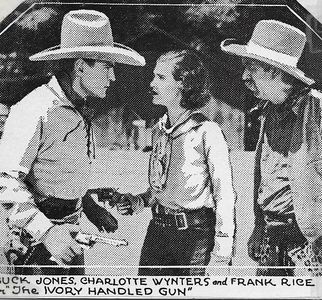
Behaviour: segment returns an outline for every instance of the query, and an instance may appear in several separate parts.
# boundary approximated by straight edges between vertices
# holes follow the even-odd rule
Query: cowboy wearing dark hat
[[[83,268],[27,267],[27,265],[84,265],[83,250],[74,238],[79,228],[79,221],[82,209],[88,218],[99,230],[114,231],[117,227],[117,222],[105,209],[95,203],[93,199],[86,193],[88,188],[91,162],[95,155],[93,144],[93,131],[91,125],[91,118],[86,105],[88,96],[104,99],[110,84],[115,78],[113,67],[115,63],[143,66],[145,62],[144,58],[133,50],[123,45],[114,43],[109,19],[104,13],[91,10],[69,11],[64,17],[61,32],[61,45],[45,50],[30,57],[32,61],[49,60],[60,60],[61,69],[52,77],[48,83],[35,89],[12,108],[8,119],[0,148],[0,184],[3,188],[0,197],[1,202],[10,202],[14,204],[7,224],[16,234],[16,238],[11,241],[28,247],[19,247],[24,255],[18,256],[14,264],[25,265],[15,272],[26,274],[80,274],[84,272]]]
[[[308,77],[297,67],[298,61],[302,54],[306,41],[306,35],[297,28],[275,20],[263,20],[257,23],[252,36],[247,45],[239,45],[228,40],[222,41],[222,51],[243,57],[244,71],[242,77],[246,86],[253,92],[255,96],[264,102],[261,130],[256,151],[255,162],[254,201],[255,227],[248,243],[248,252],[250,257],[259,263],[258,275],[294,275],[294,263],[297,249],[303,253],[310,248],[314,252],[306,251],[307,260],[308,264],[314,264],[314,257],[319,254],[318,244],[322,234],[322,168],[321,109],[322,94],[311,87],[315,80]],[[267,268],[267,266],[285,266],[285,268]]]

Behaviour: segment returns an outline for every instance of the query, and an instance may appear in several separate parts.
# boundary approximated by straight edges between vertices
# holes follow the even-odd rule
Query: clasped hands
[[[139,207],[140,203],[142,200],[140,196],[138,195],[133,195],[129,193],[125,193],[125,194],[114,191],[113,195],[111,198],[107,199],[99,199],[100,202],[104,202],[106,206],[107,203],[112,207],[116,206],[118,213],[122,215],[132,215],[135,210]]]

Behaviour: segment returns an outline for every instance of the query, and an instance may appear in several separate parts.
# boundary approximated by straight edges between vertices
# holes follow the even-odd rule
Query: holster
[[[47,198],[47,199],[37,204],[40,211],[44,213],[46,217],[50,219],[54,224],[59,224],[70,223],[74,224],[78,223],[82,209],[81,208],[81,200],[77,199],[67,200],[55,198]],[[28,263],[28,260],[32,254],[34,246],[38,244],[24,229],[16,228],[11,228],[8,234],[8,240],[3,247],[3,252],[7,260],[9,265],[24,265]]]

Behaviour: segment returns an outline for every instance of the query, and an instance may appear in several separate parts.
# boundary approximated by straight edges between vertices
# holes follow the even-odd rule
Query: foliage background
[[[125,1],[110,1],[109,4],[91,0],[82,3],[64,0],[42,1],[26,0],[0,24],[0,31],[6,30],[0,37],[0,63],[3,67],[0,71],[0,102],[13,104],[21,99],[24,95],[43,82],[48,81],[52,68],[51,63],[35,63],[28,60],[29,55],[55,45],[59,44],[61,22],[64,14],[71,9],[95,9],[106,13],[110,18],[113,30],[114,40],[130,46],[146,57],[147,65],[143,68],[118,65],[116,69],[117,81],[112,87],[106,101],[93,101],[101,144],[111,146],[115,141],[122,140],[121,147],[138,146],[135,141],[139,132],[133,130],[132,121],[139,118],[146,120],[148,125],[165,112],[163,107],[152,105],[149,87],[156,58],[163,52],[176,48],[188,48],[196,50],[205,61],[211,74],[213,101],[205,110],[211,118],[223,126],[239,132],[238,140],[231,141],[233,147],[243,147],[243,142],[247,150],[252,150],[256,142],[258,130],[257,115],[249,113],[257,102],[241,81],[241,64],[238,58],[225,55],[220,49],[220,42],[226,38],[234,38],[243,44],[248,41],[255,25],[260,19],[275,19],[286,22],[299,28],[308,34],[309,42],[299,67],[317,80],[317,86],[321,87],[322,76],[320,71],[322,67],[321,50],[321,39],[311,32],[305,21],[318,32],[322,32],[320,25],[305,9],[294,0],[275,0],[271,1],[253,0],[163,1],[143,0],[132,3]],[[106,128],[117,128],[112,141],[107,142],[109,138],[104,132]],[[14,21],[13,25],[7,29],[5,28]],[[225,132],[228,137],[232,132]]]

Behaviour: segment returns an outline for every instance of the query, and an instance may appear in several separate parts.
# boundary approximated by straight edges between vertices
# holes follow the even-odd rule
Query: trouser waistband
[[[264,212],[264,219],[267,226],[285,226],[292,225],[296,224],[295,216],[294,214],[280,215],[273,213],[268,212]]]
[[[184,230],[190,227],[201,225],[207,223],[215,223],[215,214],[212,208],[203,207],[199,209],[190,211],[186,210],[182,211],[170,209],[160,204],[157,204],[152,207],[153,221],[155,224],[164,227],[172,227],[178,230]]]

